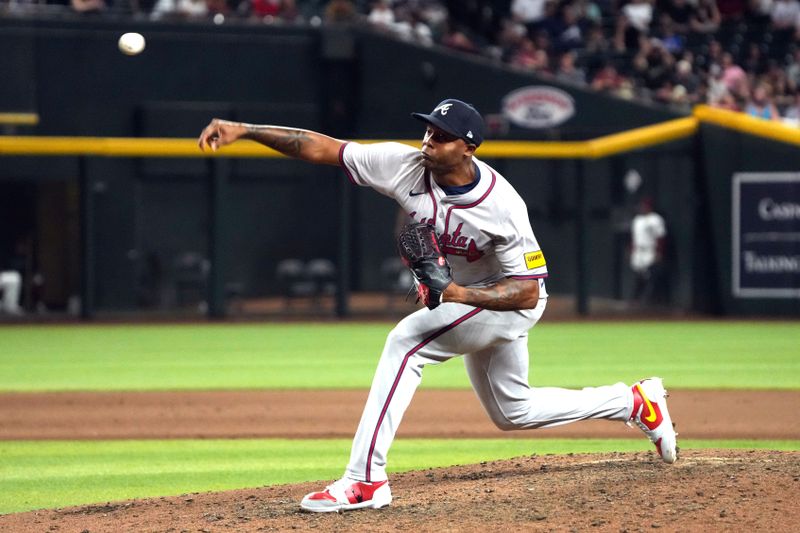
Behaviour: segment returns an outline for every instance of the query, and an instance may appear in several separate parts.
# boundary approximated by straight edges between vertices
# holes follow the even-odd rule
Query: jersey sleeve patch
[[[540,249],[539,251],[525,253],[524,256],[526,266],[528,270],[544,267],[546,263],[543,253]]]

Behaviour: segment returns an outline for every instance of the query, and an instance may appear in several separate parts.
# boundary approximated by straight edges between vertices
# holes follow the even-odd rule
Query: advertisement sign
[[[742,298],[800,298],[800,173],[738,173],[733,176],[732,207],[732,243],[733,295]]]
[[[541,86],[529,86],[512,91],[503,98],[502,106],[503,114],[509,121],[518,126],[533,129],[548,128],[562,124],[575,114],[575,106],[573,98],[566,92],[555,87]]]

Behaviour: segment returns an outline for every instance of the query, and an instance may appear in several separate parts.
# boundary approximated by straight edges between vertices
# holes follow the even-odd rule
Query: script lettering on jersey
[[[473,262],[481,258],[485,254],[478,249],[474,239],[461,234],[463,223],[459,223],[452,234],[445,234],[440,237],[443,251],[448,255],[457,255],[466,257],[467,262]]]
[[[427,218],[423,217],[420,219],[420,223],[425,224],[427,224],[435,226],[435,220],[432,218]],[[416,217],[417,213],[416,211],[409,213],[409,216],[413,221]]]

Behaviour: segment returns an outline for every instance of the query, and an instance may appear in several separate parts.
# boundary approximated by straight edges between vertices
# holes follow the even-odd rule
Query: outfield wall
[[[486,115],[498,117],[504,96],[521,86],[544,85],[565,90],[574,102],[574,115],[559,125],[531,130],[502,120],[490,138],[569,141],[593,138],[675,118],[674,113],[563,86],[474,57],[458,57],[348,28],[266,28],[259,26],[166,25],[95,22],[76,23],[0,21],[0,43],[14,52],[0,57],[0,71],[14,73],[0,89],[5,111],[34,112],[39,119],[14,128],[17,134],[164,137],[194,137],[211,116],[318,129],[342,138],[416,138],[420,125],[407,116],[410,110],[427,110],[445,96],[455,95],[472,102]],[[314,167],[285,159],[232,159],[221,183],[207,159],[62,157],[3,157],[0,167],[0,208],[22,222],[0,231],[0,243],[6,254],[23,232],[31,230],[34,244],[28,263],[45,277],[41,297],[50,308],[65,308],[71,297],[89,292],[97,311],[174,309],[182,306],[182,285],[200,294],[184,294],[186,301],[197,300],[214,283],[251,297],[278,295],[285,289],[275,275],[278,262],[286,258],[328,258],[350,274],[337,280],[359,291],[385,290],[388,282],[380,267],[395,254],[392,235],[398,213],[392,201],[367,190],[349,187],[338,169]],[[730,166],[718,172],[717,159],[697,157],[725,140],[724,133],[679,140],[635,151],[597,159],[487,157],[487,161],[509,178],[528,203],[532,223],[552,270],[547,289],[554,294],[586,293],[591,297],[625,299],[631,291],[631,276],[627,266],[628,223],[640,196],[653,195],[670,231],[668,304],[675,309],[720,312],[797,312],[796,299],[775,307],[774,300],[750,300],[743,306],[726,294],[724,220],[725,187],[718,186],[736,165],[736,157],[721,158]],[[149,40],[142,56],[124,57],[115,48],[116,37],[123,31],[141,30]],[[215,258],[216,282],[199,272],[193,279],[182,271],[182,261]],[[791,149],[783,161],[768,156],[746,162],[763,170],[793,165]],[[632,194],[624,184],[632,171],[641,177],[641,186]],[[225,234],[211,234],[222,215]],[[342,223],[353,227],[342,241]],[[350,216],[343,220],[342,201]]]

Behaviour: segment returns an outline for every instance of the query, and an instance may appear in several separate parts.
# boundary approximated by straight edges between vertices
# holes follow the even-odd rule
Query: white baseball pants
[[[629,386],[623,383],[607,386],[577,390],[557,388],[531,388],[528,383],[528,330],[534,326],[544,312],[547,299],[541,299],[535,309],[515,312],[490,311],[460,304],[446,303],[432,311],[424,308],[404,318],[390,333],[385,344],[353,444],[350,460],[344,476],[361,481],[381,481],[387,479],[385,470],[388,452],[402,418],[421,380],[423,367],[430,364],[439,364],[459,354],[464,354],[466,367],[473,387],[490,418],[500,428],[505,430],[549,427],[585,419],[596,418],[627,421],[634,401]]]

